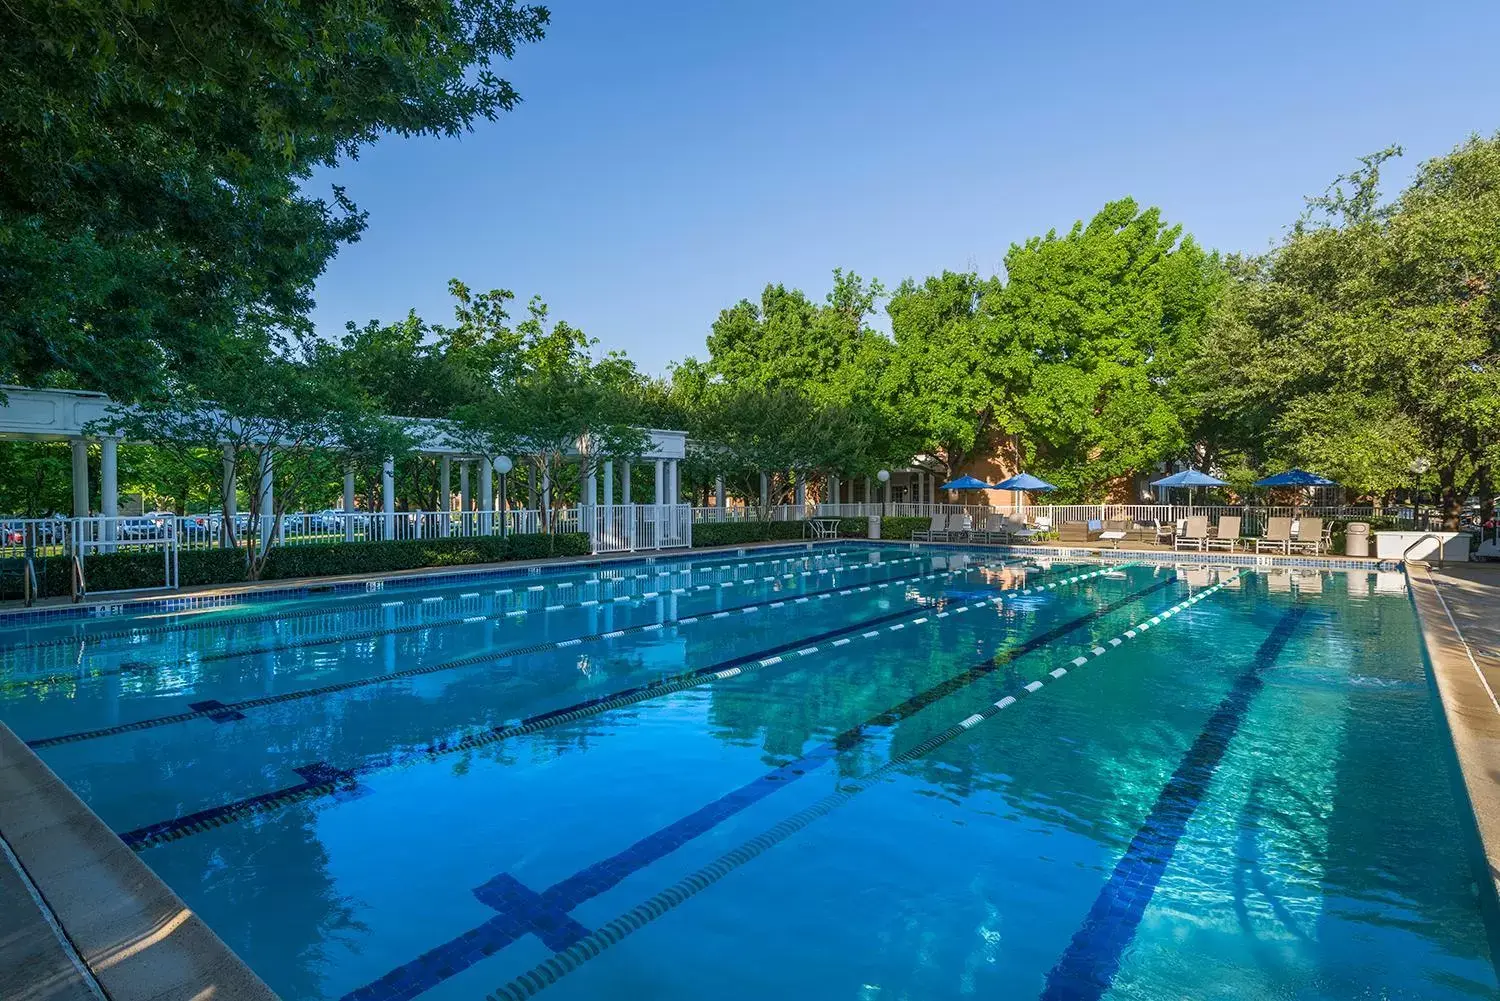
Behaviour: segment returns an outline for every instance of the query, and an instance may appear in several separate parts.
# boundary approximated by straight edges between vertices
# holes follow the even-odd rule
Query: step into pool
[[[282,998],[351,1001],[493,999],[1050,999],[1467,999],[1497,996],[1492,902],[1401,574],[1241,567],[1044,561],[987,550],[843,544],[454,577],[437,584],[90,619],[40,619],[0,634],[0,715]]]

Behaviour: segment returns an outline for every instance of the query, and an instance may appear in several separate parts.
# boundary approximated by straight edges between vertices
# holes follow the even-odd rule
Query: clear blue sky
[[[315,320],[324,335],[339,334],[345,320],[397,319],[414,307],[428,320],[451,321],[447,278],[547,299],[553,312],[656,372],[676,358],[698,353],[717,311],[777,280],[822,298],[835,265],[894,283],[946,269],[996,272],[1010,244],[1090,214],[1108,199],[1126,195],[1160,207],[1208,247],[1255,252],[1268,246],[1326,184],[1363,154],[1397,141],[1408,151],[1390,179],[1403,182],[1417,161],[1445,151],[1471,133],[1500,130],[1500,3],[1182,3],[860,2],[673,3],[556,1],[548,37],[498,69],[525,97],[517,110],[459,140],[384,141],[312,185],[342,182],[371,219],[362,241],[343,249],[319,285]]]

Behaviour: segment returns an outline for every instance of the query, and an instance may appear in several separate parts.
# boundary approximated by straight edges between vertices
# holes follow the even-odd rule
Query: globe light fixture
[[[877,474],[877,478],[881,483],[885,483],[889,481],[891,475],[889,471],[884,469],[880,469]]]

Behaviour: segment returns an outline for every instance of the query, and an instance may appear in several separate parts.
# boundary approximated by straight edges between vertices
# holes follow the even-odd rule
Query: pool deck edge
[[[4,724],[0,723],[0,881],[7,891],[0,899],[0,927],[13,932],[0,941],[0,996],[50,1001],[106,998],[110,1001],[171,1001],[212,998],[216,1001],[276,1001],[277,996]]]
[[[1493,890],[1500,895],[1500,707],[1495,694],[1500,691],[1500,644],[1485,647],[1482,643],[1496,644],[1500,629],[1500,573],[1467,565],[1438,570],[1422,563],[1407,564],[1407,573],[1423,639],[1481,844]]]

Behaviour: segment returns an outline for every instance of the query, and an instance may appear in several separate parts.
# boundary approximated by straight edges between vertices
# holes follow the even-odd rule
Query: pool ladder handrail
[[[70,583],[72,594],[72,601],[76,603],[84,600],[87,596],[86,580],[82,562],[76,553],[70,556]]]
[[[33,557],[27,554],[24,561],[23,574],[23,607],[31,607],[38,596],[39,586]]]
[[[1429,563],[1441,568],[1443,559],[1442,555],[1444,542],[1442,536],[1428,531],[1412,543],[1403,551],[1402,562],[1416,562]],[[1437,543],[1436,558],[1432,560],[1409,561],[1408,557],[1414,548],[1431,539]]]

